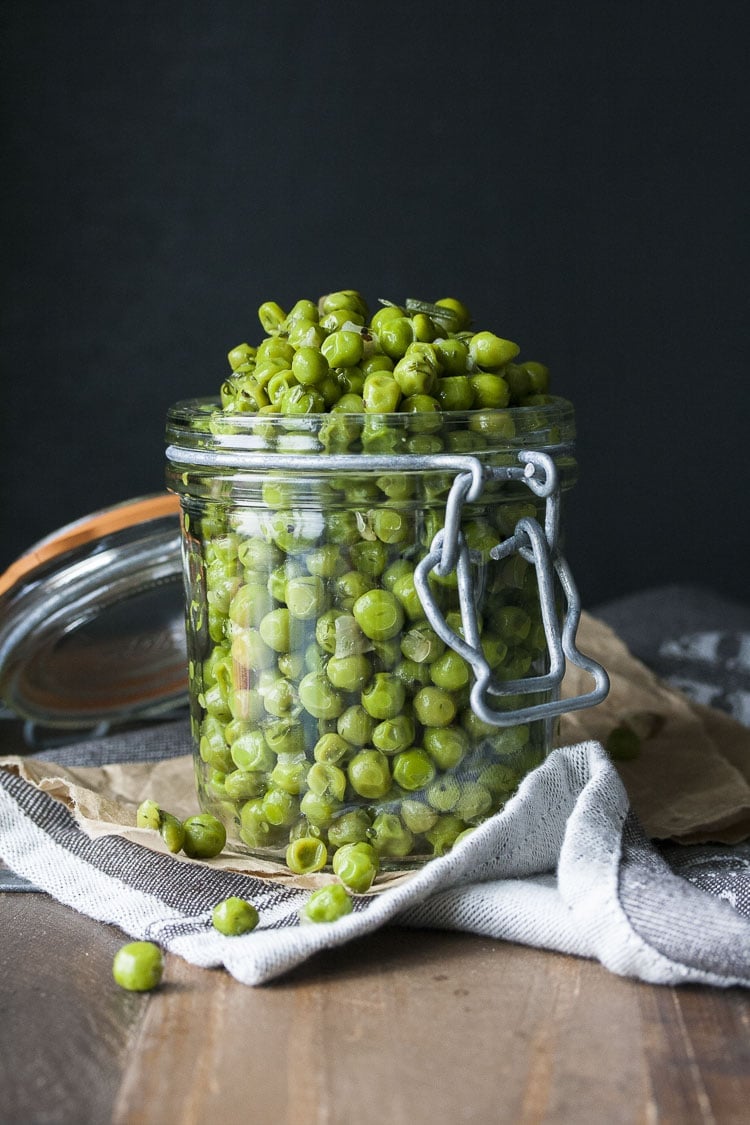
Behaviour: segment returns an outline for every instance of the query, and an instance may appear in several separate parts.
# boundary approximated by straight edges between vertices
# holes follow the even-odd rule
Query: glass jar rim
[[[290,437],[309,438],[311,451],[325,451],[325,442],[320,441],[330,426],[350,424],[355,427],[375,427],[406,435],[435,432],[477,434],[477,453],[489,444],[493,451],[512,451],[527,447],[572,451],[575,438],[575,416],[573,404],[567,399],[556,396],[545,396],[546,401],[529,405],[457,411],[370,413],[331,412],[299,415],[265,414],[255,412],[231,413],[224,411],[218,398],[195,398],[178,401],[167,411],[166,444],[188,451],[193,449],[267,451],[276,448],[280,441]],[[399,455],[408,456],[408,450]]]

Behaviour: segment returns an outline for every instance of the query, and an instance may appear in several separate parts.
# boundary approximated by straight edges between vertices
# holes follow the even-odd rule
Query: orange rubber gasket
[[[103,510],[70,524],[43,540],[13,563],[0,578],[0,597],[27,575],[56,557],[76,548],[133,525],[179,513],[180,504],[177,495],[166,493],[142,498]]]

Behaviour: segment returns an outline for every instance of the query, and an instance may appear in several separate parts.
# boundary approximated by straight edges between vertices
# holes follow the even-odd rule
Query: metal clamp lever
[[[555,462],[546,454],[521,450],[517,457],[523,464],[521,479],[546,502],[544,531],[536,519],[525,517],[519,520],[512,535],[489,552],[496,561],[517,552],[535,567],[543,625],[550,658],[550,669],[545,675],[498,683],[482,651],[472,577],[470,551],[460,530],[461,511],[472,481],[463,474],[457,476],[446,504],[446,527],[435,535],[428,553],[415,568],[415,585],[428,621],[442,640],[471,665],[476,679],[470,696],[473,712],[488,725],[504,727],[539,719],[547,719],[601,702],[609,691],[609,677],[600,664],[578,651],[576,637],[582,606],[569,567],[557,550],[559,511],[559,486]],[[565,700],[557,698],[513,710],[499,711],[491,707],[487,697],[552,692],[557,696],[565,671],[566,659],[592,676],[596,684],[590,692]],[[456,568],[463,638],[448,626],[428,584],[431,571],[443,577]],[[562,627],[555,606],[554,578],[556,573],[566,601]],[[487,469],[487,479],[519,479],[518,469]]]

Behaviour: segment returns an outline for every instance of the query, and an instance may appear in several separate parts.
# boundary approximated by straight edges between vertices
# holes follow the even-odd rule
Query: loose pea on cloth
[[[254,985],[274,979],[324,948],[332,948],[387,924],[460,930],[596,959],[615,973],[654,983],[696,983],[750,986],[750,844],[685,846],[656,844],[647,838],[632,810],[624,784],[598,741],[586,740],[556,749],[546,762],[525,779],[513,800],[448,853],[376,894],[356,897],[354,912],[332,924],[301,924],[298,913],[310,890],[153,851],[118,835],[87,836],[66,806],[12,770],[0,770],[0,855],[12,872],[88,916],[116,925],[133,937],[153,940],[190,962],[205,967],[222,965],[240,981]],[[67,766],[140,761],[161,760],[187,752],[187,724],[178,722],[46,753]],[[235,894],[252,900],[260,911],[260,927],[242,937],[224,937],[211,926],[211,908],[218,900]],[[622,630],[627,633],[627,607],[620,606]],[[697,699],[704,699],[692,667]],[[0,889],[18,881],[0,877]]]

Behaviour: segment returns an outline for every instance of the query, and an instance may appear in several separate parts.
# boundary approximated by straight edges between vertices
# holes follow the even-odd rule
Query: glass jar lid
[[[0,575],[0,698],[10,711],[42,727],[87,730],[150,718],[171,712],[187,701],[187,672],[178,498],[162,493],[124,502],[77,520],[41,540]]]

